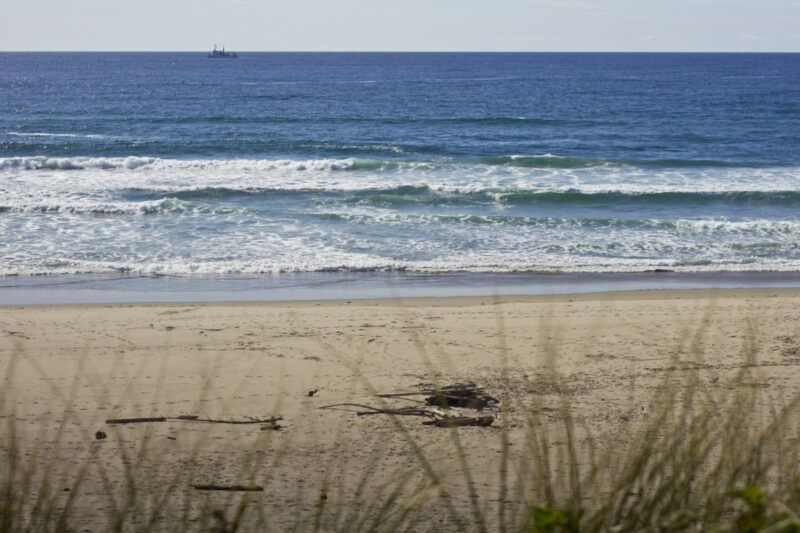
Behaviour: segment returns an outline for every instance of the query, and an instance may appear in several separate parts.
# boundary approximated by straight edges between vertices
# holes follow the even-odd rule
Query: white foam
[[[618,166],[573,169],[506,167],[447,160],[411,162],[368,162],[349,159],[288,160],[284,159],[184,160],[151,157],[93,158],[15,157],[0,160],[0,274],[37,274],[122,272],[175,275],[252,274],[341,270],[377,270],[501,272],[517,271],[620,272],[665,268],[681,271],[748,270],[800,270],[800,218],[790,213],[779,220],[767,218],[791,211],[791,203],[773,212],[765,206],[738,204],[728,220],[698,212],[695,219],[683,209],[673,220],[668,211],[653,210],[648,224],[630,224],[545,216],[523,224],[496,222],[505,214],[539,216],[538,207],[509,206],[503,199],[508,190],[598,193],[800,191],[800,167],[781,167],[758,169],[730,168],[651,169]],[[429,187],[434,194],[495,193],[498,203],[469,201],[419,209],[403,205],[402,209],[357,203],[362,196],[350,192],[408,187]],[[186,203],[175,199],[177,192],[215,188],[239,190],[312,190],[344,192],[341,196],[253,197],[211,193]],[[303,217],[316,209],[341,217],[342,222]],[[592,215],[600,218],[626,215],[592,207]],[[177,212],[154,220],[141,215]],[[111,222],[91,215],[120,215]],[[399,192],[410,196],[424,194],[426,190]]]
[[[337,190],[384,189],[403,186],[419,187],[426,186],[440,193],[464,193],[512,190],[564,192],[639,194],[669,192],[800,191],[800,167],[744,168],[645,169],[632,167],[542,168],[510,167],[460,162],[449,160],[411,161],[361,161],[350,159],[291,160],[287,159],[202,159],[186,160],[149,157],[101,158],[79,157],[63,158],[34,156],[0,158],[0,189],[41,189],[70,193],[106,191],[122,188],[139,188],[167,192],[207,188],[296,190],[300,189]],[[540,157],[558,157],[547,153]]]
[[[138,157],[134,156],[118,158],[94,157],[67,157],[63,158],[44,156],[32,156],[30,157],[20,157],[0,158],[0,170],[10,169],[15,170],[86,170],[90,169],[113,170],[117,169],[128,170],[144,169],[151,170],[226,170],[255,171],[288,170],[302,171],[307,170],[333,171],[338,170],[352,170],[355,166],[355,159],[291,160],[251,160],[245,159],[223,160],[202,159],[196,160],[166,159],[151,157]]]
[[[711,261],[695,264],[683,264],[677,261],[661,260],[613,260],[593,262],[571,261],[550,262],[546,260],[533,263],[518,261],[505,264],[489,262],[478,262],[462,261],[456,264],[443,261],[412,262],[377,260],[361,260],[353,262],[308,262],[297,264],[253,260],[204,262],[179,260],[154,262],[133,261],[129,262],[75,261],[64,261],[56,265],[7,266],[0,263],[0,276],[30,276],[119,273],[138,275],[184,276],[255,275],[272,275],[292,273],[325,272],[364,272],[395,271],[425,273],[467,272],[474,273],[502,273],[525,272],[554,273],[623,273],[650,272],[656,269],[666,269],[677,272],[800,272],[800,260],[786,259],[765,259],[757,262],[749,261]]]
[[[74,157],[61,158],[45,156],[34,156],[32,157],[20,157],[0,158],[0,170],[10,169],[15,170],[70,170],[101,169],[105,170],[116,169],[124,169],[131,170],[154,164],[156,158],[144,157],[106,158]]]
[[[760,218],[759,219],[737,220],[713,219],[679,219],[672,222],[678,230],[709,234],[714,233],[747,234],[781,236],[794,235],[800,233],[800,220],[775,220]],[[660,221],[661,226],[670,221]]]
[[[39,132],[5,132],[5,135],[20,137],[29,137],[70,138],[76,138],[99,139],[106,138],[106,135],[94,134],[85,134],[63,133]]]
[[[20,213],[61,214],[127,215],[151,215],[169,211],[179,210],[188,204],[176,199],[163,198],[158,200],[138,202],[109,202],[105,203],[89,202],[74,199],[68,200],[43,200],[36,202],[24,202],[11,205],[0,205],[0,211]]]

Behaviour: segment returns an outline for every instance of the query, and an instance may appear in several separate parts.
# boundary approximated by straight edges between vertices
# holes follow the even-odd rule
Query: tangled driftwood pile
[[[470,382],[465,384],[457,384],[427,391],[423,393],[428,395],[425,399],[425,403],[430,406],[436,406],[444,408],[450,408],[454,407],[474,409],[480,411],[499,404],[499,400],[485,393],[483,389]]]
[[[454,408],[467,409],[474,409],[479,412],[489,408],[495,408],[500,401],[488,394],[474,383],[468,383],[460,383],[438,388],[424,388],[418,391],[400,393],[378,394],[379,398],[400,398],[419,402],[428,407],[386,407],[380,408],[362,404],[348,403],[323,406],[319,409],[341,409],[351,407],[362,409],[355,412],[359,416],[382,414],[398,416],[420,416],[430,418],[422,424],[436,427],[491,426],[496,417],[490,415],[470,416],[456,415],[446,412]],[[416,396],[426,396],[422,401],[412,398]]]

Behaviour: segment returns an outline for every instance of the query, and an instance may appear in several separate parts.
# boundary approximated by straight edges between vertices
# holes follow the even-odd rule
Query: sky
[[[250,51],[716,51],[800,51],[800,0],[212,0],[0,0],[0,51],[162,50],[189,51],[210,49],[214,43],[225,44],[229,50]]]

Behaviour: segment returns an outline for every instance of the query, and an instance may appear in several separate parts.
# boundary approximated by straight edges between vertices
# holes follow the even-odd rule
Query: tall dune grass
[[[495,392],[502,400],[494,428],[426,429],[439,432],[438,447],[448,449],[454,460],[443,463],[429,445],[419,439],[418,420],[388,415],[386,430],[348,442],[342,425],[353,422],[342,415],[336,434],[321,439],[318,452],[326,457],[317,478],[288,490],[275,474],[295,451],[291,432],[249,431],[250,446],[236,457],[237,480],[264,485],[264,493],[202,493],[191,489],[199,473],[213,471],[216,451],[208,446],[218,434],[210,429],[195,430],[189,452],[180,458],[181,467],[165,473],[163,459],[173,453],[156,426],[141,426],[132,440],[126,427],[106,427],[108,440],[95,441],[93,426],[80,425],[85,448],[79,457],[64,457],[60,450],[66,425],[80,422],[75,413],[63,413],[55,430],[23,435],[8,395],[19,363],[38,364],[22,342],[3,355],[5,385],[0,394],[0,532],[80,530],[88,525],[108,531],[248,531],[252,530],[333,531],[456,531],[547,532],[610,531],[800,531],[800,437],[797,424],[800,394],[777,401],[757,385],[758,335],[754,327],[744,338],[738,371],[718,387],[708,388],[700,374],[707,323],[687,333],[685,345],[675,347],[674,365],[681,367],[680,378],[666,372],[649,405],[632,407],[630,422],[621,426],[621,434],[602,445],[576,414],[558,373],[558,330],[542,326],[541,335],[555,340],[544,344],[548,370],[525,383],[523,389],[546,388],[559,399],[555,410],[544,405],[538,396],[513,393],[512,360],[502,342],[497,348],[501,364]],[[495,435],[497,455],[489,473],[473,463],[469,440],[479,430]],[[367,460],[356,464],[336,447],[368,446]],[[354,384],[377,393],[356,363],[350,363]],[[431,379],[447,381],[448,369],[438,368],[426,354]],[[421,329],[412,329],[416,347],[423,353],[428,349]],[[387,442],[401,443],[405,451],[401,460],[387,448]],[[286,506],[292,506],[290,523],[274,520],[279,510],[286,517]],[[765,402],[771,405],[767,418],[757,416]],[[333,356],[344,358],[333,346],[326,346]],[[497,329],[503,331],[503,316],[498,316]],[[39,449],[29,442],[47,442]]]

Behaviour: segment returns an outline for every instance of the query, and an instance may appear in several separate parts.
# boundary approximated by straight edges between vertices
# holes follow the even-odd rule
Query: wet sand
[[[533,296],[662,290],[732,289],[753,288],[800,288],[800,272],[765,271],[693,272],[652,271],[607,273],[465,272],[435,273],[407,272],[331,272],[244,276],[164,276],[113,274],[97,274],[0,277],[0,306],[64,304],[201,303],[308,301],[414,298],[426,297],[445,298],[456,297]]]
[[[269,512],[275,529],[291,524],[300,511],[312,509],[327,478],[331,502],[350,497],[365,470],[374,488],[416,459],[392,420],[385,416],[366,416],[318,407],[348,402],[380,405],[372,393],[412,391],[421,383],[447,383],[472,380],[508,402],[511,417],[507,424],[512,443],[523,442],[526,413],[533,409],[556,427],[560,403],[567,397],[580,425],[590,430],[600,449],[622,448],[635,437],[630,428],[649,419],[654,391],[666,379],[679,379],[691,371],[711,391],[731,386],[727,380],[746,363],[753,373],[748,382],[776,404],[798,391],[800,383],[800,289],[729,289],[688,291],[651,291],[563,296],[434,298],[383,300],[189,304],[42,306],[0,308],[0,369],[3,373],[3,424],[12,420],[25,461],[53,465],[50,474],[55,490],[72,486],[82,465],[90,464],[76,505],[82,512],[78,527],[100,528],[116,494],[125,493],[126,461],[120,461],[120,449],[133,454],[127,463],[139,488],[157,496],[173,482],[179,489],[193,483],[257,483],[266,491],[248,496]],[[478,491],[488,494],[496,491],[502,421],[493,427],[458,429]],[[444,476],[460,479],[451,432],[422,426],[420,418],[403,418],[409,433]],[[108,418],[182,415],[241,420],[250,417],[282,416],[282,431],[262,431],[259,425],[230,425],[181,422],[107,426]],[[187,498],[224,504],[242,496],[187,492]],[[755,339],[758,360],[746,362],[742,354],[748,337]],[[451,497],[456,507],[468,505],[463,479]],[[771,407],[766,398],[757,416],[768,417]],[[108,440],[95,441],[96,430],[108,432]],[[699,359],[694,345],[704,346]],[[391,405],[416,405],[398,400]]]

